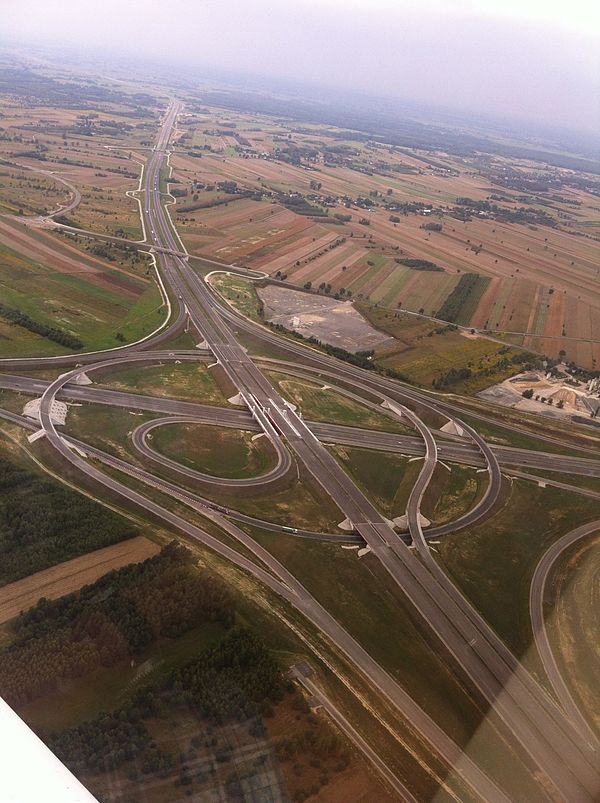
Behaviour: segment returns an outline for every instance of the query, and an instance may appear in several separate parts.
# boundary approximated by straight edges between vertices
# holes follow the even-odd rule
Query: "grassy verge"
[[[562,675],[579,705],[581,711],[600,734],[600,713],[598,707],[598,691],[600,680],[600,645],[597,638],[597,625],[596,612],[598,608],[600,592],[598,581],[600,574],[600,531],[594,535],[575,544],[560,557],[555,566],[547,584],[546,608],[547,612],[546,625]]]
[[[588,489],[600,493],[600,478],[574,474],[567,474],[556,472],[536,469],[524,470],[534,476],[579,487],[583,489]]]
[[[323,387],[307,381],[286,377],[280,373],[265,371],[266,375],[284,397],[300,409],[304,418],[311,420],[386,431],[405,433],[410,431],[397,420],[363,406],[358,402],[342,395],[333,388]]]
[[[253,282],[235,275],[217,274],[210,278],[211,285],[237,310],[247,317],[256,322],[261,323],[263,322],[260,312],[262,306],[255,289]]]
[[[431,481],[425,493],[422,508],[423,514],[437,526],[457,519],[473,508],[483,492],[487,484],[487,473],[478,473],[471,467],[453,463],[449,465],[450,471],[438,463]]]
[[[383,514],[391,518],[404,514],[411,488],[422,466],[421,459],[409,462],[409,458],[402,455],[366,449],[335,445],[330,447],[330,450],[357,484]]]
[[[518,656],[525,654],[532,641],[528,602],[530,584],[535,567],[544,551],[558,538],[580,524],[598,517],[598,503],[554,488],[543,489],[527,483],[513,482],[503,506],[485,522],[458,534],[445,537],[438,547],[441,562],[452,578]]]
[[[163,365],[146,365],[129,367],[109,373],[103,373],[99,383],[102,387],[147,395],[161,396],[205,404],[226,405],[227,401],[220,390],[209,369],[202,363],[170,363]]]
[[[237,478],[260,476],[275,466],[276,456],[268,440],[262,437],[256,440],[252,440],[256,433],[221,427],[196,424],[173,424],[152,430],[152,446],[162,454],[189,467],[218,477]]]
[[[580,457],[586,457],[580,452],[558,444],[537,439],[534,432],[530,435],[521,432],[517,432],[473,418],[468,415],[461,415],[461,419],[472,427],[491,444],[504,445],[534,451],[540,451]]]

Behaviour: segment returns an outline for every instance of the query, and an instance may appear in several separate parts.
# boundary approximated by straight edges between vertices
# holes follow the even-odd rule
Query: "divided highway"
[[[443,584],[410,553],[381,515],[356,487],[302,419],[295,414],[238,343],[209,287],[184,259],[162,254],[163,273],[169,285],[186,307],[191,321],[246,402],[269,438],[281,437],[337,504],[475,686],[491,705],[558,792],[570,801],[593,800],[600,790],[600,777],[597,772],[595,751],[582,741],[564,716],[545,695],[475,614],[467,602],[450,584]],[[168,139],[178,108],[172,104],[166,117],[160,142],[146,170],[145,197],[147,220],[154,243],[176,250],[178,245],[160,198],[160,171],[164,160],[163,145]],[[481,447],[487,460],[490,452],[482,441],[476,445]]]
[[[290,450],[327,492],[399,587],[462,673],[490,707],[490,717],[508,731],[536,766],[540,784],[553,798],[575,803],[591,803],[600,796],[597,741],[581,730],[535,682],[433,560],[420,524],[420,504],[440,456],[475,462],[488,470],[489,480],[479,512],[494,502],[500,488],[499,458],[510,461],[517,450],[491,449],[476,431],[459,419],[455,407],[350,366],[337,363],[286,341],[283,349],[297,356],[300,368],[312,367],[376,394],[391,411],[412,424],[422,436],[420,441],[403,436],[308,423],[300,418],[239,344],[230,324],[257,335],[257,327],[223,306],[204,280],[190,267],[165,210],[161,196],[161,172],[179,106],[173,102],[165,115],[157,144],[144,171],[142,210],[148,238],[155,248],[169,300],[178,310],[173,326],[161,328],[145,341],[155,347],[188,319],[197,330],[203,347],[217,359],[248,410],[227,410],[73,385],[85,370],[95,371],[135,361],[161,359],[161,354],[136,354],[140,344],[101,354],[76,356],[80,366],[50,383],[0,375],[0,387],[12,382],[13,389],[42,393],[40,423],[51,445],[70,463],[100,485],[197,540],[259,579],[312,621],[375,685],[449,765],[456,765],[464,780],[485,801],[505,801],[505,795],[441,730],[388,675],[310,595],[297,579],[238,527],[213,509],[201,511],[254,553],[259,565],[189,522],[103,472],[75,451],[73,447],[131,476],[153,488],[196,507],[204,501],[166,481],[84,445],[68,443],[57,431],[51,416],[52,404],[58,395],[206,420],[258,427],[271,442],[279,458],[274,474],[282,477],[292,466]],[[420,555],[413,554],[320,442],[337,437],[354,445],[373,445],[394,450],[419,449],[426,459],[407,506],[408,528]],[[429,427],[408,406],[413,403],[458,423],[471,443],[437,442]],[[32,361],[16,360],[2,361],[2,367],[14,369],[34,364],[73,365],[73,357]],[[143,437],[157,422],[139,427],[133,443],[156,462],[156,452],[149,454]],[[201,353],[169,352],[164,359],[202,359]],[[598,470],[596,461],[565,457],[588,469]],[[262,329],[257,336],[281,346],[281,339]]]

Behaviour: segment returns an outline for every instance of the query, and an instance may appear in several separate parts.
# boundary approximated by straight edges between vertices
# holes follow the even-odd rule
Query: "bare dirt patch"
[[[370,350],[381,347],[392,341],[390,337],[373,328],[354,307],[352,303],[301,292],[286,288],[270,285],[257,291],[265,306],[265,317],[271,322],[283,325],[287,329],[299,332],[306,337],[313,336],[321,341],[353,352]]]

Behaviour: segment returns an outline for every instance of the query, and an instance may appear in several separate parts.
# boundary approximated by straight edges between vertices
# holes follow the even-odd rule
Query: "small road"
[[[351,724],[337,707],[314,682],[308,673],[307,667],[300,665],[294,665],[290,671],[291,676],[310,694],[312,701],[322,708],[345,736],[352,742],[371,764],[388,785],[405,803],[420,803],[405,785],[392,771]]]
[[[264,474],[252,477],[238,478],[224,478],[204,473],[186,466],[161,454],[149,446],[147,440],[152,431],[160,427],[176,424],[191,424],[190,418],[186,416],[171,416],[164,418],[154,419],[138,426],[131,435],[132,443],[135,449],[147,459],[192,480],[197,480],[204,484],[215,485],[219,487],[236,488],[262,487],[267,486],[284,478],[293,466],[292,460],[289,452],[279,440],[269,441],[277,456],[277,464],[270,470]]]

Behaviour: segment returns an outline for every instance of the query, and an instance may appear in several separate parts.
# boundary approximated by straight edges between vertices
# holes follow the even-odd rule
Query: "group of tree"
[[[232,627],[215,646],[206,648],[188,664],[161,677],[135,693],[123,707],[112,713],[106,714],[49,738],[49,746],[76,774],[105,772],[113,770],[134,759],[143,772],[163,776],[170,773],[175,762],[151,738],[145,721],[158,716],[176,716],[179,710],[191,711],[204,726],[204,731],[218,754],[217,740],[210,737],[210,727],[232,721],[249,722],[257,733],[265,733],[260,721],[261,712],[270,710],[283,697],[286,687],[281,668],[258,635],[244,627]],[[222,753],[216,760],[227,760],[227,745],[221,745]],[[199,746],[202,741],[199,737],[193,741]]]
[[[510,368],[514,371],[514,366],[518,366],[518,371],[531,370],[540,364],[539,358],[528,352],[517,351],[509,357],[509,347],[502,346],[497,352],[498,358],[487,362],[483,361],[477,366],[470,365],[458,368],[451,367],[448,372],[437,377],[432,382],[432,386],[437,389],[443,389],[474,377],[494,376]],[[526,398],[532,398],[525,390],[522,395]]]
[[[66,488],[59,482],[42,477],[7,460],[0,458],[0,586],[77,556],[124,540],[136,535],[136,530],[129,521],[86,497]]]
[[[318,218],[323,217],[328,217],[328,211],[320,206],[312,203],[300,194],[292,194],[280,193],[277,197],[277,201],[283,206],[299,215]]]
[[[234,613],[232,598],[223,583],[213,575],[196,567],[189,551],[172,541],[156,556],[111,572],[77,592],[52,601],[45,599],[15,620],[13,627],[15,638],[0,654],[0,695],[11,704],[21,705],[54,690],[61,681],[85,675],[100,666],[110,666],[124,658],[137,655],[161,638],[175,638],[203,622],[219,622],[226,627],[232,626]]]
[[[559,224],[554,217],[544,210],[530,206],[526,207],[510,208],[493,203],[488,200],[477,200],[467,197],[459,197],[455,199],[457,205],[452,211],[452,216],[466,220],[470,219],[470,213],[485,213],[488,217],[492,217],[496,220],[503,222],[537,225],[545,225],[551,227],[555,227]]]
[[[396,257],[395,262],[410,268],[413,270],[421,271],[444,272],[443,268],[432,262],[427,260],[415,258],[404,258]]]
[[[75,336],[56,327],[50,326],[33,320],[30,316],[16,308],[8,307],[0,302],[0,317],[6,320],[10,323],[16,325],[66,347],[75,350],[82,348],[83,342]]]

